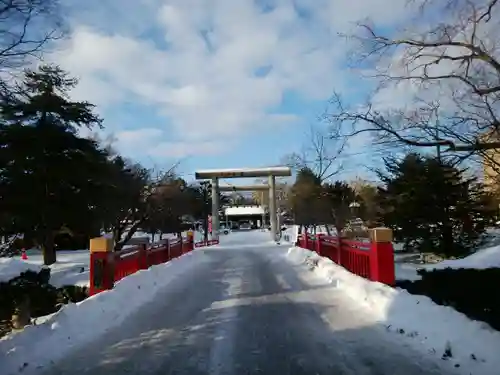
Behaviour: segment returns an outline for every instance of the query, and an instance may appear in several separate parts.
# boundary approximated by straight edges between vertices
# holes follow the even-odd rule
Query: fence
[[[220,244],[218,239],[212,239],[212,240],[196,242],[194,245],[195,248],[197,248],[216,245]]]
[[[393,286],[395,283],[395,276],[394,253],[392,242],[392,233],[389,229],[383,228],[372,229],[372,236],[371,240],[361,241],[354,241],[332,236],[322,235],[300,234],[297,239],[297,245],[308,250],[314,251],[320,255],[328,258],[349,271],[372,281],[376,281]]]
[[[96,238],[91,240],[90,247],[90,283],[89,294],[93,295],[113,288],[114,283],[142,269],[146,269],[152,266],[167,262],[193,250],[196,247],[210,246],[218,244],[218,240],[212,240],[207,243],[201,242],[195,244],[193,240],[193,236],[171,240],[165,240],[160,243],[150,245],[144,244],[129,247],[118,252],[113,251],[114,242],[110,238]]]

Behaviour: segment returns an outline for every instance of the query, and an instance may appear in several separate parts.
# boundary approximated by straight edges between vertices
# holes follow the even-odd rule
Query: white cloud
[[[326,99],[334,89],[348,86],[348,74],[343,68],[347,47],[344,41],[336,37],[337,33],[351,28],[358,19],[370,17],[384,26],[400,21],[404,12],[404,1],[376,0],[281,0],[267,1],[273,8],[265,13],[253,0],[135,0],[111,1],[105,6],[91,0],[82,12],[73,14],[74,27],[72,37],[52,58],[80,78],[80,84],[73,94],[80,99],[86,99],[106,108],[122,104],[125,100],[143,102],[169,119],[175,138],[180,140],[177,146],[163,144],[157,129],[143,129],[131,143],[137,145],[140,139],[157,145],[155,153],[159,155],[184,154],[186,142],[196,142],[201,153],[214,153],[219,137],[239,138],[250,132],[297,121],[296,117],[286,113],[274,114],[286,92],[292,91],[309,99]],[[117,135],[121,144],[130,142],[131,133],[124,132]],[[266,76],[259,76],[254,73],[263,68],[270,70]]]
[[[138,130],[127,130],[119,131],[113,135],[113,142],[115,146],[120,153],[125,153],[131,156],[144,156],[156,158],[180,159],[197,154],[212,155],[220,154],[231,149],[235,143],[230,139],[225,139],[224,142],[215,140],[211,141],[162,141],[167,138],[165,130],[154,128],[143,128]]]

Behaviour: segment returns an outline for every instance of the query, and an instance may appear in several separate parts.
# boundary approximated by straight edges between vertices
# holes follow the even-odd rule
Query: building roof
[[[231,206],[226,208],[225,209],[225,215],[229,216],[233,216],[256,215],[263,215],[265,212],[262,206]]]

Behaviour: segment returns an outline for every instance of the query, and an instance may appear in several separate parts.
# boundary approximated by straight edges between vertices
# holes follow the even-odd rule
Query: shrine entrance
[[[276,177],[289,177],[292,173],[290,167],[270,167],[268,168],[229,169],[204,170],[196,172],[194,177],[198,180],[203,180],[210,179],[212,188],[212,231],[218,239],[220,226],[219,219],[219,195],[221,188],[219,185],[219,179],[240,178],[255,178],[268,177],[268,185],[254,185],[238,187],[239,186],[229,187],[222,187],[223,191],[237,191],[260,190],[268,191],[269,197],[269,211],[271,231],[271,239],[278,242],[279,234],[276,199]]]

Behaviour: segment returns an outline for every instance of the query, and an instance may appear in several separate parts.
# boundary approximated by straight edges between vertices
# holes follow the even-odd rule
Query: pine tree
[[[42,245],[45,265],[55,263],[54,236],[62,226],[80,227],[86,223],[93,223],[93,209],[101,202],[100,185],[108,171],[107,153],[100,149],[94,141],[77,136],[77,129],[83,126],[90,127],[101,125],[101,120],[93,111],[93,105],[85,102],[74,102],[68,99],[68,93],[76,84],[76,80],[67,77],[66,73],[56,66],[42,66],[38,71],[26,71],[24,80],[14,95],[0,103],[0,190],[1,211],[8,213],[10,230],[28,236],[32,236]]]
[[[297,177],[295,182],[291,189],[290,204],[295,217],[295,222],[300,225],[310,226],[319,224],[324,217],[322,210],[321,197],[321,181],[310,168],[303,168],[297,173]]]
[[[351,205],[356,199],[356,194],[354,190],[350,185],[343,181],[336,181],[332,184],[327,183],[322,185],[322,195],[324,199],[325,209],[328,215],[329,222],[333,221],[338,235],[340,235],[352,217]]]
[[[383,219],[385,224],[394,230],[395,239],[404,242],[406,249],[413,247],[422,252],[431,252],[446,257],[457,257],[469,254],[480,242],[487,226],[491,223],[495,213],[490,202],[490,197],[474,177],[465,177],[466,170],[460,170],[448,162],[415,154],[409,154],[402,161],[392,160],[385,160],[386,171],[378,174],[385,185],[380,191],[380,203],[383,210]]]

